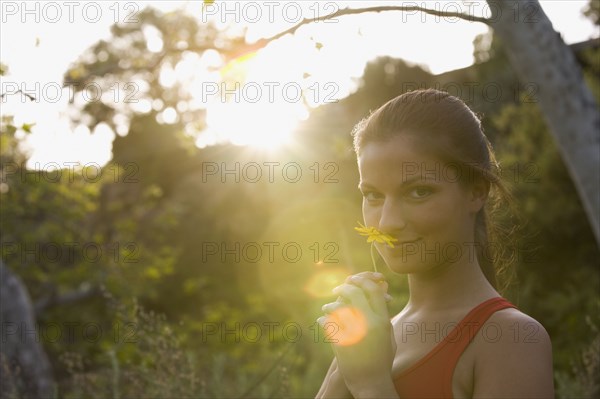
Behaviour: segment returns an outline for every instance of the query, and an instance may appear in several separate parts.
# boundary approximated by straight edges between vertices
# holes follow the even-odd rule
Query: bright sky
[[[423,65],[435,74],[472,64],[473,40],[476,35],[488,31],[484,24],[443,19],[417,14],[383,13],[343,17],[332,23],[314,23],[302,28],[293,36],[287,36],[273,43],[242,64],[225,69],[222,73],[245,76],[246,97],[262,96],[258,102],[223,103],[219,94],[201,98],[201,93],[207,94],[207,84],[216,85],[221,76],[202,71],[202,66],[211,62],[211,57],[191,57],[173,71],[164,71],[161,81],[168,85],[177,79],[188,82],[187,86],[196,95],[196,105],[207,109],[208,129],[199,139],[200,146],[223,140],[250,145],[275,145],[286,140],[299,122],[308,116],[308,108],[300,101],[295,101],[297,87],[305,90],[311,106],[326,102],[328,98],[341,99],[353,90],[355,79],[361,75],[366,63],[378,56],[388,55]],[[234,29],[248,28],[247,39],[251,42],[293,26],[300,16],[309,17],[324,15],[345,7],[361,7],[402,2],[319,2],[310,0],[298,2],[217,1],[202,13],[202,1],[138,2],[41,2],[1,1],[0,61],[9,67],[9,75],[1,79],[2,93],[14,92],[18,88],[24,88],[41,100],[31,103],[18,94],[8,95],[2,103],[2,114],[15,115],[15,124],[36,123],[27,143],[31,151],[30,167],[41,167],[50,162],[105,163],[109,161],[114,133],[104,125],[91,132],[84,126],[72,127],[68,119],[69,93],[56,91],[62,84],[62,75],[82,52],[100,39],[110,39],[109,28],[116,21],[125,21],[149,5],[165,11],[181,8],[198,17],[200,24],[210,19],[219,26]],[[542,0],[543,9],[568,44],[598,36],[597,29],[581,14],[588,1],[566,0]],[[419,5],[450,11],[485,13],[484,2],[444,1],[418,1]],[[146,31],[149,51],[159,51],[162,45],[159,38]],[[163,121],[170,122],[178,116],[174,109],[162,112]],[[150,104],[139,104],[140,109],[149,109]],[[317,42],[324,46],[317,51]]]

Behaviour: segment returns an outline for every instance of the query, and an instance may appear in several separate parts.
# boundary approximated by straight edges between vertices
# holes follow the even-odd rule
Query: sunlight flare
[[[320,270],[315,273],[304,286],[304,291],[313,297],[321,298],[330,296],[333,288],[343,283],[348,274],[348,270],[341,268],[337,268],[331,269]],[[323,263],[321,261],[321,264],[317,263],[316,266],[322,267]]]
[[[360,310],[351,306],[346,306],[335,310],[327,316],[323,326],[327,339],[333,341],[336,345],[343,346],[350,346],[358,343],[366,336],[367,330],[367,320]]]

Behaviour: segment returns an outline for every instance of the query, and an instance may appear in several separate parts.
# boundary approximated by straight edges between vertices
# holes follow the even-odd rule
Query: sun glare
[[[308,111],[301,98],[302,91],[299,85],[291,86],[284,90],[276,76],[279,72],[268,59],[253,51],[230,61],[219,69],[219,80],[215,79],[211,82],[202,81],[200,85],[196,85],[195,95],[201,97],[207,112],[206,120],[207,128],[199,137],[197,143],[200,147],[218,142],[229,142],[233,144],[272,151],[291,143],[294,132],[300,122],[308,117]]]
[[[222,103],[211,104],[207,111],[208,134],[216,137],[217,141],[229,141],[233,144],[273,150],[291,142],[294,131],[303,115],[298,114],[298,111],[284,104],[274,104]]]

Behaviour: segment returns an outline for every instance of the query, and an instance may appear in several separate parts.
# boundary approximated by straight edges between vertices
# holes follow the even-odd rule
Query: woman
[[[316,397],[393,398],[479,397],[486,398],[550,398],[554,396],[551,341],[547,333],[540,323],[520,311],[498,293],[496,276],[502,273],[499,257],[490,256],[490,249],[499,248],[493,241],[494,224],[487,221],[493,204],[508,194],[501,181],[492,149],[475,114],[459,99],[437,90],[419,90],[404,94],[388,102],[356,126],[353,133],[360,175],[359,187],[363,195],[363,215],[366,226],[373,227],[395,239],[394,247],[376,242],[376,248],[393,273],[408,274],[410,297],[404,309],[390,320],[387,308],[387,284],[380,273],[364,272],[351,276],[333,292],[340,296],[337,301],[323,306],[324,316],[317,321],[329,332],[340,331],[365,323],[366,333],[358,342],[333,344],[335,358]],[[340,309],[352,310],[340,317]]]

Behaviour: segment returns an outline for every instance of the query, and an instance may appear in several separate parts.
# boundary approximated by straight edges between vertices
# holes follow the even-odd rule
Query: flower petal
[[[393,242],[397,242],[398,240],[387,234],[383,233],[374,227],[367,227],[357,221],[360,227],[353,228],[362,236],[367,236],[367,242],[370,243],[375,242],[389,245],[392,248],[394,248]]]

